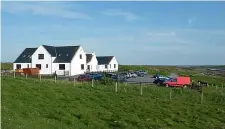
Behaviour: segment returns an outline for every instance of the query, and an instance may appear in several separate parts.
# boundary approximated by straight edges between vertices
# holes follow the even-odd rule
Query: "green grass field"
[[[11,63],[1,63],[1,69],[4,70],[8,70],[13,69],[13,64]]]
[[[74,87],[72,83],[64,82],[57,82],[56,84],[52,81],[48,81],[46,80],[41,82],[37,79],[31,79],[26,80],[23,78],[2,77],[2,129],[15,129],[19,128],[26,129],[97,129],[117,128],[124,129],[157,129],[161,128],[166,129],[186,129],[190,128],[197,129],[225,129],[225,90],[221,91],[221,86],[217,89],[214,87],[205,88],[204,91],[203,104],[200,103],[200,99],[201,93],[194,90],[186,89],[181,90],[177,89],[172,89],[172,100],[170,100],[170,88],[150,86],[143,87],[143,96],[140,95],[140,86],[125,86],[121,84],[118,87],[118,93],[115,93],[115,85],[110,86],[96,85],[92,88],[90,84],[78,84]],[[123,89],[126,88],[127,92]]]

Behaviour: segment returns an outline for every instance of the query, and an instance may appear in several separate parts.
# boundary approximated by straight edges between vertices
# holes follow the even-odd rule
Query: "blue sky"
[[[173,2],[150,2],[144,2],[2,2],[2,38],[1,45],[2,49],[1,58],[2,61],[14,61],[24,48],[29,47],[37,47],[43,44],[50,45],[81,45],[88,52],[96,52],[97,55],[115,55],[120,64],[138,64],[161,65],[198,65],[225,64],[225,2]]]

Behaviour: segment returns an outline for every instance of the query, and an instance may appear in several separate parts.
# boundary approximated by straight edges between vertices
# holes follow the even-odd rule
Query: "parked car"
[[[110,77],[117,74],[111,73],[106,73],[105,75],[107,76],[105,77],[112,78]]]
[[[130,74],[126,72],[124,72],[120,74],[126,78],[126,79],[131,78]]]
[[[122,75],[119,74],[111,76],[112,81],[113,80],[117,80],[121,82],[125,82],[125,77]]]
[[[152,77],[156,79],[161,78],[163,79],[168,78],[168,77],[158,74],[156,74]]]
[[[91,81],[92,79],[90,75],[86,74],[84,75],[80,75],[77,79],[77,81]]]
[[[137,71],[142,74],[147,75],[148,74],[147,71],[141,70]]]
[[[100,80],[104,77],[103,74],[95,73],[90,73],[92,74],[88,74],[90,78],[96,80]]]
[[[136,78],[137,76],[138,75],[133,72],[132,72],[130,73],[129,73],[131,78]]]
[[[172,78],[166,77],[164,78],[158,78],[153,81],[153,83],[159,85],[157,86],[163,85],[163,81],[164,82],[171,79]]]
[[[173,78],[165,81],[162,83],[167,86],[165,87],[170,87],[168,86],[173,87],[186,87],[191,85],[191,81],[190,77],[184,77],[180,76],[180,77]]]
[[[145,74],[138,71],[133,72],[139,77],[144,77],[145,75]]]

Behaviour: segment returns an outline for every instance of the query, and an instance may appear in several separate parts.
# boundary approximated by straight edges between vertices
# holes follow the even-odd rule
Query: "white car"
[[[134,78],[138,77],[136,76],[138,75],[133,72],[129,73],[130,75],[130,77]]]

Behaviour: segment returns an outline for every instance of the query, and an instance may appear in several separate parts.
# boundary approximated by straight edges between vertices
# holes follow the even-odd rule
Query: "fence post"
[[[74,80],[74,87],[76,82],[75,76],[73,82]]]
[[[16,75],[15,72],[14,70],[14,72],[14,79]]]
[[[172,98],[172,87],[170,90],[170,101]]]
[[[201,97],[201,103],[203,103],[203,90],[202,88]]]
[[[94,80],[94,79],[92,79],[92,86],[93,88]]]
[[[116,81],[115,87],[115,91],[117,94],[117,83]]]
[[[216,91],[218,87],[217,86],[216,84]]]
[[[41,74],[39,75],[40,77],[40,82],[41,80]]]
[[[127,83],[125,83],[124,91],[127,92]]]
[[[55,84],[56,82],[56,75],[54,81],[55,79]]]
[[[140,95],[142,96],[143,93],[142,88],[142,83],[140,81]]]

